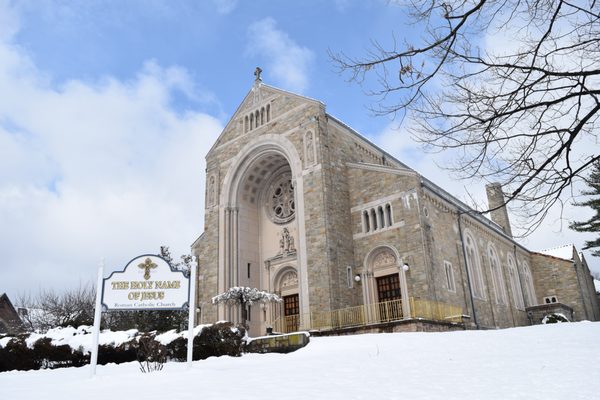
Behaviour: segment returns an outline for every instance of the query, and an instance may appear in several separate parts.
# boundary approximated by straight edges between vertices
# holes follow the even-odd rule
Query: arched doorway
[[[402,267],[402,262],[397,251],[394,247],[385,245],[375,248],[366,256],[365,261],[363,277],[363,296],[365,304],[367,307],[367,317],[373,322],[384,322],[406,318],[410,318],[410,308],[406,278],[406,273]]]

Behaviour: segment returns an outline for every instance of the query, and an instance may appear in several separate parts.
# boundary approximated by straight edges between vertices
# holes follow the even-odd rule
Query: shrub
[[[557,313],[553,313],[545,316],[544,317],[542,321],[543,324],[549,324],[556,323],[569,322],[569,321],[563,314]]]
[[[51,369],[65,367],[88,365],[91,355],[81,349],[73,349],[67,345],[53,345],[51,337],[43,337],[35,342],[31,349],[25,342],[27,335],[21,335],[10,340],[4,347],[0,347],[0,372],[11,370]],[[187,357],[187,338],[180,337],[165,346],[155,340],[156,332],[139,335],[117,346],[111,345],[100,345],[98,351],[98,364],[103,365],[110,363],[116,364],[138,360],[144,372],[162,369],[162,364],[168,360],[186,361]],[[205,359],[212,356],[239,356],[243,353],[245,332],[243,328],[235,327],[230,323],[219,323],[205,327],[199,335],[195,336],[193,343],[193,360]]]

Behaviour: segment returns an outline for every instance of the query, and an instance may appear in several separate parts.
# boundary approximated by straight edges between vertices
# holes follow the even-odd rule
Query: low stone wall
[[[462,330],[466,329],[464,323],[451,323],[419,319],[408,319],[379,324],[351,327],[347,328],[323,331],[311,331],[311,336],[333,336],[372,333],[416,332],[442,332]]]
[[[531,324],[535,325],[542,324],[542,321],[545,316],[551,314],[561,314],[565,316],[569,321],[574,321],[573,309],[565,304],[559,303],[548,303],[550,304],[545,304],[528,307],[526,309],[528,317],[530,320]]]
[[[289,334],[275,335],[253,338],[246,346],[245,351],[251,353],[287,353],[295,351],[307,345],[310,341],[309,337],[310,335],[306,332],[298,332]]]

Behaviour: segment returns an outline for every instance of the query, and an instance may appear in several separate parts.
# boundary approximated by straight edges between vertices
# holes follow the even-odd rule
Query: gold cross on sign
[[[152,262],[150,258],[146,258],[146,260],[142,263],[138,265],[139,268],[145,270],[144,277],[145,281],[146,280],[150,279],[150,270],[153,269],[157,268],[158,266],[157,264]]]

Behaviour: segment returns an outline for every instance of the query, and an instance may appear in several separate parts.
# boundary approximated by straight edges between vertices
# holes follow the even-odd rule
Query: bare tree
[[[45,290],[40,290],[37,295],[25,294],[20,295],[17,300],[18,307],[26,309],[26,313],[21,313],[21,318],[25,326],[30,330],[42,331],[61,326],[69,326],[92,325],[93,321],[95,302],[95,288],[90,284],[80,284],[77,288],[59,293],[51,289]]]
[[[413,135],[429,149],[458,149],[458,156],[449,168],[460,178],[478,178],[502,183],[506,199],[518,211],[526,234],[536,228],[554,205],[562,207],[565,195],[570,195],[573,183],[586,175],[589,168],[598,158],[598,118],[600,112],[600,7],[596,0],[569,1],[559,0],[477,0],[415,1],[409,6],[412,19],[417,26],[409,32],[423,32],[423,38],[406,40],[387,49],[376,41],[365,58],[350,57],[342,53],[330,54],[342,73],[364,86],[377,100],[373,110],[376,114],[389,114],[414,121]]]

